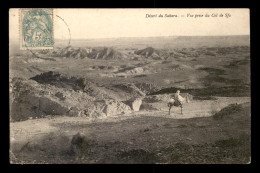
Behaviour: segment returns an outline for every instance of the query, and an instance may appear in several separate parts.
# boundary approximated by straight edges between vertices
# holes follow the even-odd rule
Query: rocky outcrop
[[[147,47],[147,48],[135,51],[134,53],[139,56],[147,58],[150,58],[156,60],[161,60],[167,58],[169,56],[167,52],[160,50],[155,49],[151,47]]]
[[[134,86],[136,85],[132,83],[127,83],[129,84],[118,84],[113,86],[113,87],[122,91],[126,93],[132,94],[130,95],[133,97],[140,97],[140,96],[142,97],[146,95],[145,93],[141,91],[138,87]]]
[[[11,121],[18,121],[25,120],[31,117],[32,118],[39,118],[43,117],[47,115],[68,115],[68,114],[70,110],[69,108],[64,106],[58,102],[54,100],[48,96],[42,96],[32,93],[23,93],[13,100],[10,106]]]
[[[60,57],[71,58],[82,59],[86,58],[95,59],[121,59],[129,57],[127,55],[127,54],[121,52],[111,47],[97,48],[79,48],[68,46],[69,47],[61,48],[55,48],[54,50],[50,50],[38,51],[37,53],[43,55],[41,56],[56,57]]]
[[[143,93],[148,94],[155,92],[160,90],[161,89],[154,84],[150,83],[135,83],[134,85],[142,91]]]
[[[132,110],[135,111],[139,111],[142,104],[142,98],[133,98],[131,99],[130,99],[126,101],[124,101],[124,103],[131,107]]]
[[[40,118],[49,115],[55,116],[55,115],[78,116],[96,117],[103,116],[110,116],[129,113],[131,112],[131,108],[127,105],[122,102],[111,99],[103,99],[99,100],[82,91],[75,91],[71,89],[62,88],[51,85],[40,84],[32,80],[12,79],[10,87],[10,115],[11,121],[20,121],[25,120],[31,118]]]
[[[71,76],[67,76],[63,74],[61,74],[57,72],[49,71],[50,72],[45,72],[35,76],[30,79],[37,81],[38,83],[45,84],[49,84],[59,88],[66,89],[71,89],[78,92],[83,92],[96,99],[113,99],[114,97],[115,96],[111,95],[105,91],[103,87],[99,87],[94,83],[90,82],[88,79],[80,77],[79,78]],[[56,96],[60,98],[60,99],[64,99],[64,96],[60,96],[62,95],[60,94]]]
[[[158,57],[160,53],[159,51],[151,47],[147,47],[147,48],[140,50],[138,50],[134,52],[135,54],[145,56],[145,57],[156,56]]]
[[[142,106],[142,101],[139,97],[138,99],[135,99],[132,103],[132,109],[135,111],[139,111],[141,104]]]
[[[90,48],[74,48],[70,46],[68,47],[62,48],[58,48],[48,52],[47,53],[43,52],[38,52],[44,54],[48,54],[48,56],[57,57],[75,58],[81,58],[79,59],[87,58],[88,54],[92,52],[92,49]]]
[[[89,58],[94,59],[120,59],[127,58],[127,55],[113,48],[107,47],[109,48],[105,47],[104,49],[92,51],[88,56]]]
[[[129,113],[131,112],[131,108],[127,105],[122,102],[113,100],[99,100],[101,101],[97,101],[93,102],[93,105],[89,107],[86,114],[92,117],[103,116],[109,116],[123,114]]]
[[[106,116],[121,114],[129,113],[131,112],[131,108],[123,103],[121,102],[111,100],[107,102],[106,100],[106,105],[104,109],[104,114],[105,112]]]

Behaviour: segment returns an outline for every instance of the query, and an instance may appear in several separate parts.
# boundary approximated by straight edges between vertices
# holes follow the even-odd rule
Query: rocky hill
[[[127,58],[127,55],[113,48],[108,47],[110,48],[105,47],[104,49],[98,50],[94,50],[89,54],[88,55],[89,58],[94,59],[120,59]]]
[[[50,71],[35,76],[27,80],[20,78],[14,78],[10,80],[10,93],[11,121],[21,121],[29,119],[40,118],[51,115],[52,116],[60,115],[71,116],[96,117],[103,116],[110,116],[129,113],[132,111],[138,111],[142,103],[141,97],[147,95],[142,91],[146,86],[152,90],[155,88],[153,86],[140,84],[136,86],[134,84],[113,86],[111,89],[99,86],[85,78],[71,77],[55,72]],[[121,92],[126,92],[127,98],[122,97],[119,93]],[[123,91],[119,90],[123,88]]]
[[[100,48],[99,47],[95,48],[87,48],[89,47],[81,48],[77,48],[69,46],[70,47],[60,48],[56,48],[53,50],[43,50],[36,52],[42,56],[57,57],[75,58],[79,58],[81,59],[85,58],[96,59],[120,59],[127,58],[127,55],[115,49],[110,47]]]
[[[122,102],[112,98],[107,95],[97,88],[93,90],[84,90],[92,87],[86,86],[79,90],[72,89],[55,85],[55,83],[48,84],[43,82],[39,83],[33,80],[24,80],[17,78],[13,78],[11,82],[10,91],[10,106],[11,114],[10,121],[21,121],[29,119],[41,118],[47,116],[55,116],[59,115],[66,116],[76,116],[91,117],[108,116],[120,114],[131,113],[131,107]],[[74,81],[79,82],[77,86],[80,87],[85,84],[80,79]],[[60,78],[64,81],[66,78]],[[68,82],[67,86],[71,85]],[[64,84],[66,82],[60,82]],[[39,78],[36,80],[40,81]],[[53,80],[54,78],[50,79]]]
[[[135,51],[134,53],[137,55],[147,58],[158,59],[160,60],[165,58],[166,56],[167,58],[167,53],[162,51],[162,50],[155,49],[152,47],[147,47],[147,48]]]

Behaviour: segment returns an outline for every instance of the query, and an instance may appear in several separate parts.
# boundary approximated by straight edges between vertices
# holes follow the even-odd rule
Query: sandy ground
[[[208,119],[209,116],[230,104],[236,103],[240,104],[250,102],[250,97],[227,98],[223,97],[216,100],[193,101],[184,106],[183,115],[180,114],[180,108],[175,108],[169,116],[167,106],[157,111],[142,111],[136,112],[126,115],[117,115],[109,117],[102,117],[94,119],[90,119],[85,117],[64,117],[66,116],[49,117],[18,122],[10,123],[10,130],[11,154],[14,156],[13,163],[114,163],[121,162],[113,160],[117,154],[122,152],[136,150],[134,149],[156,151],[173,145],[179,142],[183,142],[187,144],[198,144],[215,142],[216,140],[225,139],[244,133],[249,133],[249,128],[245,131],[242,127],[232,125],[232,129],[222,130],[229,128],[226,124],[219,122],[212,122],[212,118]],[[72,136],[79,132],[82,133],[89,141],[89,156],[81,159],[70,156],[67,152],[70,150]]]

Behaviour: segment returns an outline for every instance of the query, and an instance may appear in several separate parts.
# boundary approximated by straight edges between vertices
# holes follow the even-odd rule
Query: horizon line
[[[235,35],[179,35],[163,36],[142,36],[144,37],[140,36],[130,37],[131,36],[126,37],[128,36],[124,37],[109,37],[93,38],[71,38],[71,40],[75,40],[75,39],[79,40],[94,39],[111,39],[126,38],[148,38],[163,37],[219,37],[234,36],[250,36],[250,34],[235,34],[237,35],[233,34]],[[60,40],[64,38],[54,38],[56,39],[60,39]],[[63,39],[65,40],[69,40],[69,38],[65,38],[67,39]]]

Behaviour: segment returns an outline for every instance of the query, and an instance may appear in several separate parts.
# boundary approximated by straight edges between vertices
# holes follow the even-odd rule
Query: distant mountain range
[[[81,58],[100,59],[120,59],[127,58],[127,55],[115,49],[110,47],[98,48],[86,48],[80,47],[82,48],[75,48],[70,46],[68,47],[55,49],[53,50],[47,50],[39,51],[38,53],[47,55],[51,57],[58,57],[77,58]]]
[[[125,37],[121,38],[116,38],[94,39],[74,39],[70,41],[72,47],[112,47],[125,49],[127,48],[132,49],[130,48],[139,49],[144,49],[148,47],[152,47],[158,49],[188,48],[209,47],[219,47],[242,46],[250,46],[250,35],[238,35],[236,36],[179,36],[157,37],[143,37],[129,38]],[[19,41],[11,41],[9,45],[10,45],[10,54],[18,53],[20,52],[19,47]],[[55,39],[55,47],[64,47],[68,46],[69,40]],[[104,50],[109,52],[111,50]],[[101,56],[97,58],[102,58]],[[108,52],[104,52],[105,54]]]
[[[77,47],[99,47],[97,46],[106,47],[112,47],[110,46],[121,48],[134,48],[143,49],[147,47],[160,48],[188,48],[192,47],[195,48],[204,46],[211,47],[218,47],[241,46],[250,46],[250,35],[239,35],[237,36],[180,36],[158,37],[146,37],[126,38],[128,37],[122,38],[118,38],[96,39],[77,39],[71,40],[71,45]],[[60,40],[56,40],[56,44],[59,45],[67,44],[69,41]]]

